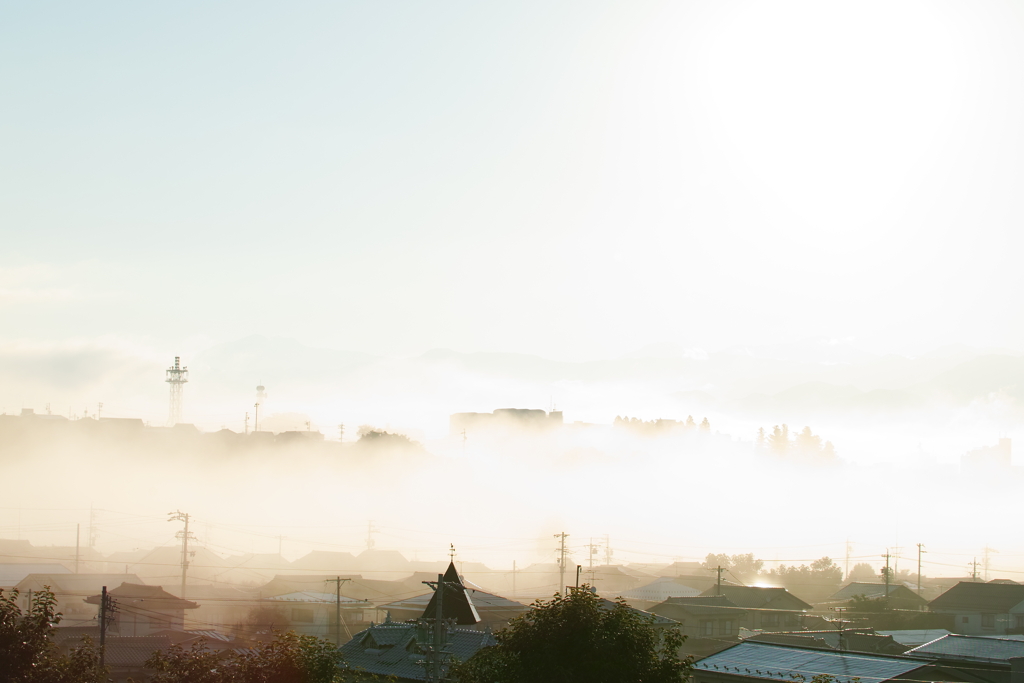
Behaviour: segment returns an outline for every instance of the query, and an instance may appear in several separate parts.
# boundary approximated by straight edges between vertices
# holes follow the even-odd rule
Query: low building
[[[337,637],[339,611],[341,618],[341,631],[345,639],[352,638],[350,624],[363,623],[365,611],[373,608],[368,602],[331,593],[308,591],[301,591],[267,598],[262,602],[282,608],[292,630],[301,635],[309,635],[331,639]]]
[[[753,630],[795,630],[801,626],[800,622],[804,613],[813,606],[780,587],[742,586],[724,585],[711,587],[701,595],[706,596],[723,595],[736,606],[744,609],[745,613],[738,625]]]
[[[946,667],[970,674],[987,683],[1011,683],[1012,679],[1011,673],[1013,660],[1024,662],[1024,641],[1016,638],[1003,638],[991,636],[971,636],[955,634],[949,634],[908,651],[905,655],[930,659],[941,663]]]
[[[429,629],[423,625],[411,623],[397,623],[389,620],[359,632],[340,649],[347,665],[351,668],[382,676],[392,676],[399,681],[427,681],[427,671],[425,665],[425,652],[432,644],[432,637]],[[452,657],[464,662],[482,648],[497,644],[490,631],[481,631],[465,628],[451,628],[446,630],[446,648]]]
[[[981,583],[961,581],[930,602],[929,610],[936,613],[954,615],[954,624],[950,630],[954,633],[969,635],[1003,635],[1014,632],[1024,632],[1024,585],[998,582]]]
[[[926,610],[929,602],[903,584],[868,583],[864,582],[851,582],[828,597],[828,603],[844,603],[852,601],[858,598],[872,600],[885,600],[887,609],[914,610]]]
[[[828,676],[835,683],[882,683],[893,680],[924,681],[978,681],[976,679],[927,661],[907,657],[834,651],[785,645],[746,641],[694,663],[693,683],[762,683],[772,681],[791,683],[811,680],[819,676]]]
[[[654,614],[674,620],[683,634],[691,638],[737,638],[741,622],[746,618],[747,612],[723,595],[695,596],[669,598],[649,610]]]
[[[113,601],[115,608],[113,619],[110,628],[120,636],[147,636],[163,630],[171,630],[184,631],[185,610],[192,610],[198,607],[197,603],[179,598],[169,593],[159,586],[151,586],[125,582],[107,593]],[[85,599],[86,603],[99,606],[101,595],[94,595]]]
[[[476,626],[477,630],[489,629],[496,630],[502,628],[512,619],[529,611],[529,606],[487,592],[469,589],[468,592],[481,620]],[[420,618],[433,595],[432,591],[415,597],[388,603],[379,606],[377,611],[389,614],[393,621],[403,621]]]
[[[67,574],[40,573],[28,575],[14,587],[19,591],[23,607],[27,607],[30,594],[38,591],[48,586],[53,592],[57,600],[56,610],[63,614],[62,623],[66,626],[86,626],[95,624],[98,611],[96,606],[84,599],[101,592],[103,586],[114,587],[126,581],[141,584],[142,580],[134,574]]]

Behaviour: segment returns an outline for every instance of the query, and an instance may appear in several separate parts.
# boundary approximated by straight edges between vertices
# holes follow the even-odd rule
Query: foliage
[[[651,618],[619,601],[608,607],[586,585],[565,595],[556,594],[550,601],[535,601],[530,612],[512,620],[507,627],[496,634],[497,645],[482,650],[465,662],[453,664],[450,675],[458,683],[631,683],[676,683],[688,677],[692,669],[692,660],[677,655],[685,637],[675,629],[661,629],[654,626]]]
[[[259,643],[249,651],[211,652],[202,640],[188,649],[173,645],[167,652],[156,652],[146,661],[146,667],[154,671],[151,683],[335,683],[370,680],[387,680],[344,668],[343,658],[332,642],[312,636],[300,636],[291,632],[280,634],[270,643]]]
[[[870,582],[874,581],[876,577],[876,573],[874,569],[870,564],[861,562],[863,563],[857,563],[851,570],[848,578],[850,581],[865,582]]]
[[[422,451],[422,445],[403,434],[389,432],[366,425],[362,425],[358,430],[359,438],[355,446],[362,450]]]
[[[762,570],[764,565],[764,561],[755,557],[753,553],[732,555],[708,553],[702,566],[705,570],[713,571],[720,566],[730,571],[734,577],[742,581],[754,580]]]
[[[703,433],[710,433],[710,424],[706,416],[699,426],[694,421],[693,417],[689,415],[685,422],[669,419],[660,419],[645,421],[639,418],[626,416],[616,416],[613,422],[613,426],[626,428],[645,433],[657,433],[671,431],[680,431],[687,433],[698,430]]]
[[[766,444],[770,451],[779,456],[792,456],[822,462],[835,461],[836,453],[833,444],[829,441],[822,442],[822,437],[813,434],[811,428],[806,426],[791,440],[788,425],[774,426],[771,434],[766,437],[763,428],[759,429],[757,443],[758,447],[762,447]]]
[[[780,565],[777,569],[772,570],[770,574],[777,577],[784,587],[788,587],[796,585],[838,585],[842,580],[842,570],[834,563],[832,559],[826,556],[814,561],[809,565],[793,566]]]
[[[18,603],[19,591],[5,593],[0,589],[0,662],[4,665],[0,675],[1,683],[97,683],[107,678],[100,669],[97,650],[89,639],[66,655],[60,652],[52,640],[53,633],[62,616],[56,609],[56,596],[48,586],[33,594],[28,610],[23,612]]]

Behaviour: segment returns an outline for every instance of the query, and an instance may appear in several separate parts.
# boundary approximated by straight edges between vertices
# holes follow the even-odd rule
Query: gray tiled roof
[[[1024,601],[1024,585],[1014,584],[966,582],[962,581],[928,603],[931,611],[952,611],[987,612],[1008,613],[1011,608]]]
[[[394,676],[401,680],[426,680],[426,671],[421,663],[425,657],[419,646],[431,642],[428,630],[416,624],[406,623],[383,623],[369,628],[356,634],[351,641],[342,646],[341,651],[349,667],[381,675]],[[491,632],[454,628],[448,631],[448,650],[453,658],[464,661],[484,647],[496,644]]]
[[[933,658],[963,660],[975,660],[991,662],[1004,662],[1014,657],[1024,657],[1024,641],[1014,639],[983,636],[973,636],[950,634],[908,651],[906,655],[926,655]]]
[[[892,679],[929,665],[919,660],[794,647],[746,641],[695,663],[697,677],[704,670],[752,678],[792,682],[800,677],[809,681],[816,675],[825,674],[835,677],[838,683],[847,683],[856,678],[873,683]]]

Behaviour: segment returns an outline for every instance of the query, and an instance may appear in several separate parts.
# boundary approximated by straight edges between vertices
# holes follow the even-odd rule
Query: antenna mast
[[[182,422],[183,397],[183,385],[188,382],[188,368],[180,365],[180,357],[175,356],[174,365],[166,370],[166,381],[170,386],[169,416],[168,421],[170,427]]]

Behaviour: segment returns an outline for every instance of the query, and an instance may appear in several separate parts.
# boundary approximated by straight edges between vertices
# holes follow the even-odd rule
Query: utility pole
[[[332,582],[336,583],[336,636],[335,641],[336,647],[340,647],[340,635],[342,627],[340,593],[340,588],[342,583],[350,581],[350,579],[338,576],[334,579],[328,579],[327,582]],[[352,638],[346,623],[345,626],[346,634],[350,638]]]
[[[345,425],[343,423],[338,425],[339,433],[339,443],[343,443],[344,433],[345,429]]]
[[[248,434],[249,426],[249,414],[247,411],[245,414],[244,427],[244,432],[246,436]]]
[[[100,606],[99,610],[100,634],[99,668],[102,672],[105,667],[105,634],[108,627],[110,619],[116,611],[116,606],[112,598],[108,594],[106,586],[102,586]]]
[[[566,566],[566,547],[565,543],[568,536],[564,531],[563,533],[553,535],[555,539],[560,539],[559,556],[558,564],[559,568],[559,577],[560,575],[558,592],[563,593],[565,589],[564,577]]]
[[[610,544],[610,536],[606,534],[605,539],[605,564],[606,566],[610,565],[613,554]]]
[[[838,634],[839,638],[838,643],[838,651],[844,651],[844,622],[841,614],[849,608],[835,607],[829,609],[831,609],[838,613],[839,617],[839,625]]]
[[[102,413],[103,404],[102,402],[98,402],[97,416],[97,420],[101,419]]]
[[[983,550],[984,554],[983,558],[984,578],[986,582],[989,580],[990,557],[990,553],[998,553],[999,551],[986,546]]]
[[[373,520],[368,523],[368,530],[366,543],[367,547],[367,550],[371,550],[375,546],[375,541],[373,537],[373,533],[378,530],[376,529]]]
[[[582,571],[582,565],[576,565],[576,577],[575,586],[577,590],[579,587],[579,581],[580,575]]]
[[[972,575],[972,581],[977,582],[977,575],[978,563],[975,557],[974,560],[968,565],[972,567],[971,577]]]
[[[190,554],[188,548],[188,543],[190,539],[194,540],[196,538],[189,532],[190,514],[178,511],[169,513],[168,521],[184,521],[184,530],[177,533],[176,537],[182,539],[182,547],[181,566],[182,570],[181,579],[181,592],[180,596],[183,601],[186,597],[187,570],[189,565]]]
[[[918,564],[917,589],[919,596],[922,588],[922,553],[925,553],[924,547],[924,543],[917,543],[918,551]]]
[[[722,595],[721,588],[722,572],[725,570],[721,566],[717,566],[716,571],[717,569],[717,590],[716,595]]]
[[[512,594],[514,599],[517,595],[516,582],[516,573],[517,571],[516,566],[516,562],[517,561],[513,560],[512,579]]]
[[[850,557],[852,549],[852,545],[847,537],[845,548],[845,560],[844,575],[844,579],[849,580],[849,573]]]
[[[259,409],[260,403],[258,402],[256,403],[255,404],[255,423],[254,432],[258,432],[258,423]]]
[[[80,549],[80,523],[76,525],[76,547],[74,571],[75,575],[79,573]]]
[[[887,548],[887,552],[882,556],[886,561],[884,572],[885,586],[885,607],[888,607],[890,587],[890,570],[889,561],[891,556]]]

